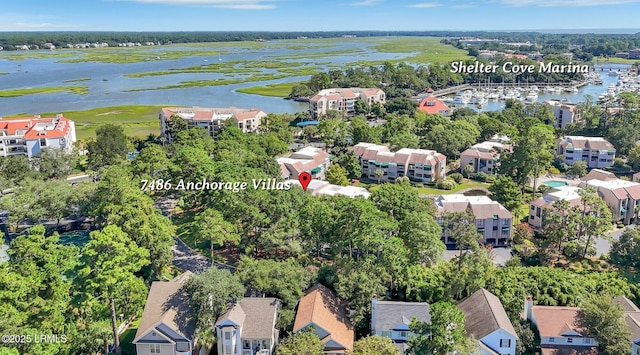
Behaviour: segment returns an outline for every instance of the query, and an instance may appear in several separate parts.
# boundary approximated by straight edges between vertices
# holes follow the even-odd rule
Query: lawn
[[[238,89],[235,91],[244,93],[251,94],[266,96],[283,97],[287,97],[290,93],[292,88],[297,85],[303,82],[288,82],[286,83],[273,84],[262,86],[258,86]]]
[[[415,187],[419,194],[430,195],[437,195],[452,194],[457,193],[462,190],[474,187],[480,187],[489,188],[490,184],[474,181],[467,182],[465,178],[462,184],[458,184],[455,189],[449,190],[444,190],[428,187]],[[370,192],[374,192],[378,189],[380,185],[374,183],[372,184],[367,184],[361,183],[357,186],[366,187]]]
[[[433,195],[453,194],[469,188],[478,187],[489,188],[490,184],[474,181],[472,180],[468,182],[465,178],[462,183],[457,185],[454,189],[450,190],[444,190],[428,187],[418,187],[416,188],[420,194]]]
[[[71,111],[63,112],[64,116],[75,122],[77,140],[86,140],[95,136],[95,131],[97,127],[110,123],[124,127],[124,133],[129,136],[145,137],[151,134],[159,135],[159,121],[158,116],[160,108],[166,106],[154,105],[143,106],[141,105],[126,105],[122,106],[105,107],[79,111]],[[48,117],[55,116],[56,112],[50,113],[42,113],[41,117]],[[7,115],[7,117],[16,117],[16,115]],[[23,114],[19,116],[32,116]]]
[[[468,55],[467,51],[456,48],[450,45],[440,43],[442,38],[434,37],[418,36],[420,37],[405,37],[373,38],[361,39],[361,40],[374,43],[373,49],[383,53],[412,53],[414,54],[404,58],[392,60],[394,62],[409,62],[418,64],[431,63],[446,63],[458,60],[464,60],[472,58]]]
[[[140,323],[140,317],[130,324],[128,328],[120,335],[120,342],[123,355],[136,355],[136,348],[132,341],[134,340],[138,327]]]
[[[12,89],[0,90],[0,97],[15,97],[28,95],[35,94],[45,94],[63,92],[67,92],[80,95],[88,93],[88,88],[85,86],[56,86],[52,87],[40,87],[30,88]]]

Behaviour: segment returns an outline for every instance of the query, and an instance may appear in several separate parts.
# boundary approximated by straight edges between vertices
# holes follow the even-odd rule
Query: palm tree
[[[378,180],[378,184],[382,183],[381,182],[381,179],[384,175],[384,170],[380,169],[376,169],[375,172],[375,174]]]

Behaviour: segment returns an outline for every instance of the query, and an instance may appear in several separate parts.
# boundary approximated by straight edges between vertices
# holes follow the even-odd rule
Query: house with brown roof
[[[337,111],[346,116],[353,116],[355,113],[355,102],[360,99],[370,106],[377,102],[384,104],[386,100],[385,92],[377,88],[365,88],[353,87],[351,88],[329,88],[321,90],[309,99],[309,109],[312,119],[316,120],[321,117],[327,114],[328,111],[333,110]]]
[[[391,338],[402,355],[407,351],[407,340],[411,334],[409,326],[414,318],[419,321],[427,323],[431,323],[430,308],[430,304],[423,302],[378,301],[377,298],[372,298],[371,330],[373,335],[384,337]]]
[[[437,210],[437,222],[442,225],[445,222],[443,217],[445,213],[449,213],[464,212],[469,210],[474,214],[477,231],[483,236],[481,243],[497,246],[505,246],[509,244],[512,238],[512,224],[513,216],[504,206],[486,196],[466,196],[462,194],[451,194],[440,196],[434,199]],[[455,240],[450,236],[448,228],[443,228],[442,240],[444,244],[455,245]]]
[[[354,330],[347,313],[345,305],[332,291],[322,284],[317,284],[306,291],[305,295],[299,302],[293,329],[294,332],[298,332],[308,328],[312,327],[325,346],[325,354],[340,355],[346,354],[353,349],[354,335]]]
[[[615,303],[616,303],[622,307],[625,321],[630,333],[629,340],[631,343],[631,355],[636,355],[640,354],[640,309],[630,300],[624,296],[619,296],[614,299]]]
[[[160,123],[160,132],[162,136],[170,140],[171,138],[167,134],[169,120],[173,115],[182,118],[187,124],[187,128],[199,127],[204,128],[213,139],[227,122],[231,122],[244,132],[256,132],[261,124],[261,120],[268,115],[261,110],[256,108],[239,108],[235,107],[223,108],[207,108],[195,106],[189,107],[176,107],[162,108],[159,115]]]
[[[558,138],[556,152],[558,157],[567,165],[572,165],[577,161],[583,161],[587,163],[588,168],[604,168],[612,166],[614,162],[616,149],[612,144],[602,137],[566,136]]]
[[[472,336],[480,343],[479,348],[481,353],[491,354],[491,352],[501,355],[515,355],[518,338],[517,334],[500,301],[495,295],[482,288],[461,301],[456,305],[465,316],[465,328],[467,335]],[[484,351],[483,348],[490,348]]]
[[[170,355],[189,355],[196,354],[203,355],[209,352],[204,346],[199,348],[195,336],[195,325],[192,312],[188,302],[188,295],[181,289],[185,282],[191,277],[192,273],[188,271],[170,281],[166,282],[157,281],[152,283],[137,332],[132,342],[136,347],[136,354],[141,355],[153,354]]]
[[[606,180],[596,179],[583,180],[580,186],[595,189],[611,209],[613,214],[614,221],[621,221],[625,226],[634,223],[638,219],[640,212],[640,183],[615,178],[615,175],[607,175],[600,171],[595,173],[606,177]]]
[[[434,96],[427,96],[420,102],[417,109],[428,114],[441,114],[447,116],[452,112],[447,105],[443,102]]]
[[[640,172],[636,173],[632,176],[632,181],[635,182],[640,182]]]
[[[543,355],[578,354],[598,354],[597,348],[598,344],[596,340],[589,335],[587,329],[580,326],[579,319],[580,307],[554,306],[535,306],[532,297],[526,297],[524,304],[524,310],[523,317],[534,324],[537,327],[541,341],[540,345]]]
[[[403,148],[395,152],[391,152],[387,146],[378,145],[370,143],[360,142],[351,149],[358,158],[362,167],[362,177],[371,180],[378,181],[378,176],[375,171],[381,170],[383,175],[379,178],[381,182],[394,182],[398,177],[407,176],[410,181],[422,183],[427,182],[433,182],[445,176],[446,172],[446,156],[433,150]]]
[[[275,298],[244,297],[224,314],[219,317],[215,324],[218,354],[241,355],[271,355],[279,338],[279,331],[276,327],[277,313],[281,306],[280,301]]]
[[[298,151],[293,153],[286,157],[280,157],[275,159],[280,166],[282,177],[286,179],[298,179],[299,175],[304,172],[310,173],[313,179],[319,179],[321,180],[325,178],[325,174],[331,163],[331,157],[327,152],[320,148],[312,147],[305,147]]]

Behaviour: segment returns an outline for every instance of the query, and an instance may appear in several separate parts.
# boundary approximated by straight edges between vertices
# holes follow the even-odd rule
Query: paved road
[[[607,239],[601,238],[596,239],[596,256],[598,257],[604,254],[608,254],[610,250],[611,246],[611,242]],[[634,228],[633,224],[623,228],[617,229],[609,234],[610,237],[613,241],[617,241],[626,228]]]
[[[186,245],[183,241],[176,237],[175,238],[176,244],[172,247],[173,259],[173,264],[177,267],[183,270],[195,273],[200,273],[211,267],[212,263],[210,259],[196,252]]]

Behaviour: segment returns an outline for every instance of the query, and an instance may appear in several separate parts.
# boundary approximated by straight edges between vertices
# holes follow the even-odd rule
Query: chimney
[[[530,296],[526,296],[528,297],[525,297],[523,314],[523,318],[526,320],[531,321],[532,316],[533,298]]]

